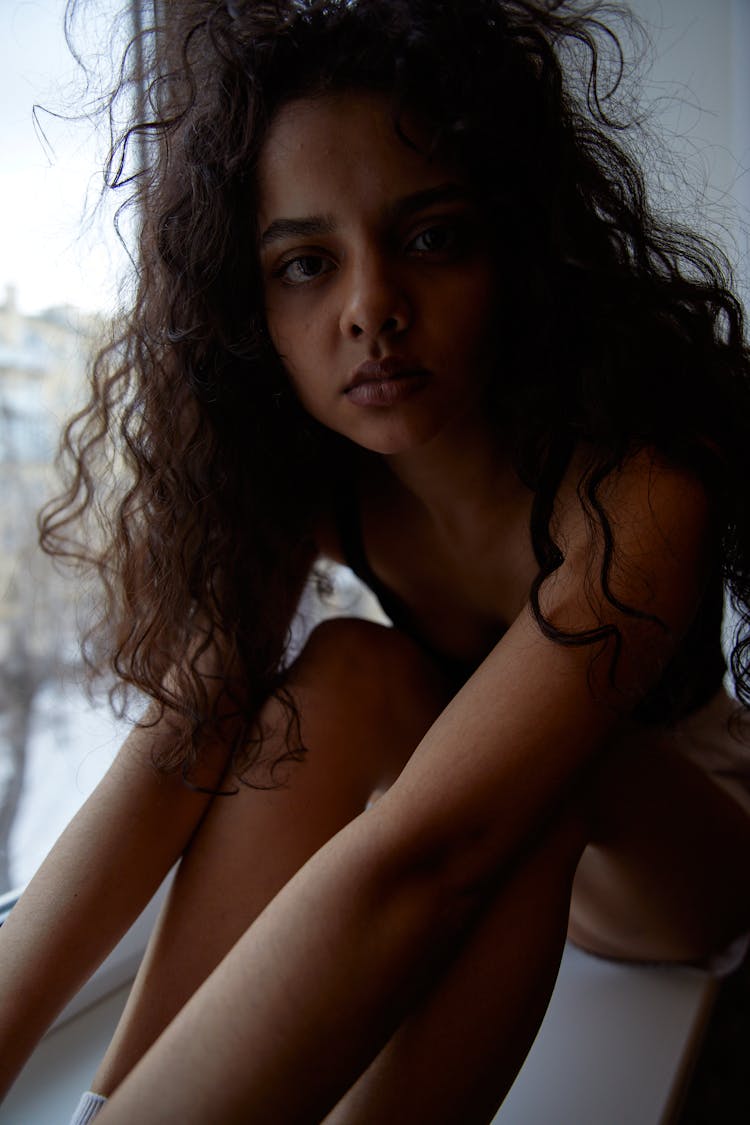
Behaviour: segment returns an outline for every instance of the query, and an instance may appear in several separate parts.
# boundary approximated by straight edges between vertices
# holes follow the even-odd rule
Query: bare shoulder
[[[554,533],[566,559],[555,581],[551,582],[548,597],[551,609],[556,601],[572,601],[574,612],[580,613],[582,601],[609,621],[616,615],[618,602],[663,621],[674,638],[682,635],[692,619],[704,592],[715,551],[710,498],[699,479],[688,470],[670,463],[656,451],[642,450],[632,455],[624,464],[604,477],[592,491],[585,458],[575,458],[560,489],[555,510]]]
[[[687,469],[672,463],[655,450],[639,450],[597,483],[595,493],[609,520],[621,533],[629,529],[630,533],[652,535],[669,543],[674,536],[701,539],[708,529],[710,518],[710,502],[706,490],[696,475]],[[559,492],[556,514],[559,525],[567,530],[568,534],[576,534],[576,524],[585,508],[591,509],[594,497],[589,488],[590,458],[583,452],[572,460]]]

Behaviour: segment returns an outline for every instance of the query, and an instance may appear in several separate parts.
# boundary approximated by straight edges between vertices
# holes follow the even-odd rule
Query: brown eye
[[[275,273],[275,276],[280,277],[285,284],[292,285],[300,285],[313,280],[330,271],[333,267],[332,263],[320,255],[299,255],[283,263]]]
[[[409,244],[408,249],[419,254],[439,254],[457,250],[460,242],[458,230],[455,224],[441,223],[427,228],[414,237]]]

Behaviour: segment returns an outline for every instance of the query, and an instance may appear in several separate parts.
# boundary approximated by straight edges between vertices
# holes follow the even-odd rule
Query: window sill
[[[594,958],[568,945],[548,1012],[528,1059],[495,1120],[496,1125],[536,1125],[540,1122],[569,1125],[674,1125],[713,1005],[717,985],[710,974],[689,968],[627,965]],[[71,1114],[82,1091],[87,1087],[127,999],[127,986],[75,1013],[69,1012],[43,1040],[0,1111],[1,1125],[60,1125]]]

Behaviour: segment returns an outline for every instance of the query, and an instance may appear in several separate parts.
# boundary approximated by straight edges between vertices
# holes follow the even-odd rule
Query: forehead
[[[288,217],[343,210],[349,207],[367,208],[380,206],[385,200],[426,189],[449,178],[458,183],[464,179],[446,162],[428,157],[429,132],[416,118],[405,115],[401,127],[410,144],[397,131],[388,97],[370,92],[348,92],[296,100],[283,106],[270,127],[258,164],[258,196],[260,225],[280,216]]]

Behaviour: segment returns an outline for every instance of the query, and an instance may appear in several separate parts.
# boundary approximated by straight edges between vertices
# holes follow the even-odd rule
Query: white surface
[[[544,1022],[525,1064],[495,1120],[498,1125],[669,1125],[698,1051],[716,991],[716,982],[707,973],[688,968],[626,965],[592,957],[570,945],[566,948],[558,981]]]
[[[66,1125],[82,1093],[88,1086],[101,1058],[105,1046],[112,1034],[128,994],[128,986],[112,994],[48,1035],[41,1043],[21,1077],[0,1109],[0,1121],[5,1125]]]
[[[530,1056],[495,1120],[498,1125],[667,1125],[694,1058],[711,1005],[715,984],[708,975],[691,969],[624,966],[596,959],[568,946],[548,1013]],[[46,1036],[0,1111],[1,1125],[65,1125],[83,1090],[87,1087],[126,1000],[127,989],[121,989]]]

